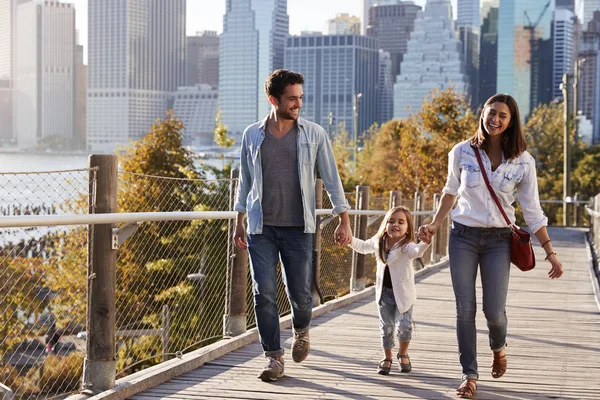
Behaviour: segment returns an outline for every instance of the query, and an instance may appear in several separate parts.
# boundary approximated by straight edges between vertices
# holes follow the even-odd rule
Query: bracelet
[[[544,242],[541,246],[542,248],[547,244],[552,241],[549,239],[548,240]]]
[[[557,255],[557,253],[553,251],[548,254],[547,255],[544,260],[547,261],[550,256],[553,255]]]

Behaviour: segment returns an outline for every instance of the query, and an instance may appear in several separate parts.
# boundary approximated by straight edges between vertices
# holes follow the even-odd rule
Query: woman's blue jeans
[[[483,311],[488,325],[490,346],[493,351],[500,351],[506,345],[507,321],[505,308],[509,282],[511,247],[511,228],[481,228],[469,227],[453,221],[449,242],[449,255],[451,278],[456,300],[456,329],[458,342],[460,362],[462,366],[463,379],[478,378],[478,374],[476,342],[476,280],[478,272],[478,265],[481,272],[481,279],[483,299]]]
[[[256,321],[261,343],[266,356],[276,356],[285,354],[280,344],[280,335],[279,316],[277,304],[277,276],[276,267],[281,260],[283,278],[288,298],[291,304],[293,325],[294,329],[302,329],[309,326],[312,313],[312,298],[311,291],[313,234],[304,233],[304,227],[286,227],[264,226],[262,234],[248,235],[248,247],[253,284],[254,306]]]

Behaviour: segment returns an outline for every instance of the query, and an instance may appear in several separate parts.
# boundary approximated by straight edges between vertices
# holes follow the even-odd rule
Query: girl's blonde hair
[[[376,235],[379,239],[379,254],[377,255],[380,260],[385,263],[386,262],[384,245],[387,237],[386,228],[389,220],[395,212],[401,211],[404,213],[407,224],[407,232],[404,238],[400,242],[400,246],[404,246],[408,243],[417,241],[416,240],[414,225],[414,222],[410,211],[405,207],[401,206],[397,206],[390,209],[385,215],[382,222]]]

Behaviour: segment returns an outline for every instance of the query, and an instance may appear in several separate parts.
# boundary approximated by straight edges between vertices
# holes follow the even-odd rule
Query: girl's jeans
[[[401,342],[406,342],[411,340],[413,323],[412,316],[413,305],[404,313],[399,313],[395,300],[393,290],[383,286],[380,303],[378,306],[381,340],[383,349],[392,349],[394,346],[394,331],[397,331],[398,340]]]
[[[460,361],[462,366],[463,379],[478,378],[478,370],[476,357],[476,331],[475,318],[477,305],[476,300],[476,277],[480,266],[483,300],[483,311],[486,319],[489,332],[489,343],[492,351],[499,351],[506,345],[507,321],[505,308],[509,281],[511,246],[511,228],[481,228],[469,227],[453,221],[449,242],[449,255],[451,278],[456,300],[457,334]]]

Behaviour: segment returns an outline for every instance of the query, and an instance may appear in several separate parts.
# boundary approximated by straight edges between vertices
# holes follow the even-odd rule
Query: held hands
[[[338,245],[345,246],[351,243],[352,239],[352,231],[349,224],[344,221],[340,221],[335,231],[334,236],[335,241]]]
[[[427,224],[419,227],[418,232],[418,238],[419,240],[429,244],[432,240],[433,235],[437,232],[437,227],[431,224]]]

